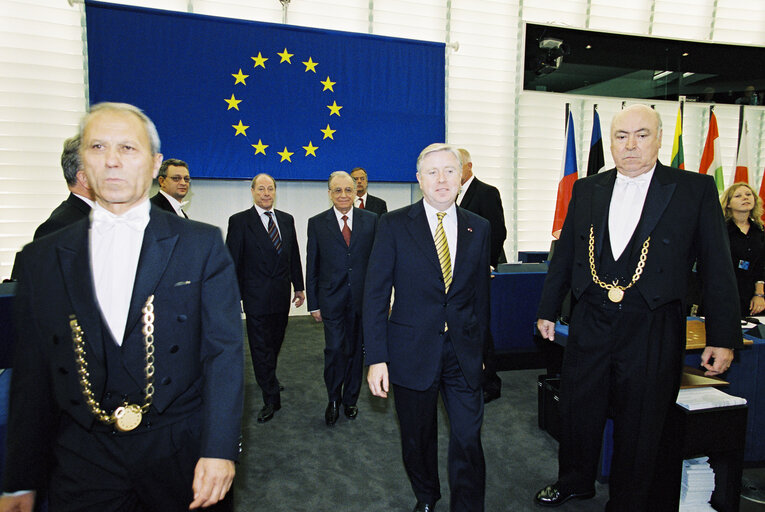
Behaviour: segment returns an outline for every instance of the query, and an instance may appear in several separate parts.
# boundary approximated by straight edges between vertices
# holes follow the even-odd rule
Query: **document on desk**
[[[747,405],[747,399],[730,395],[714,387],[696,387],[698,388],[681,389],[678,394],[676,403],[687,410],[698,410],[741,405]]]

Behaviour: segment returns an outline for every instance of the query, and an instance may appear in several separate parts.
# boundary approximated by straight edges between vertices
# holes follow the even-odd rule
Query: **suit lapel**
[[[453,263],[453,281],[449,291],[450,295],[454,289],[458,289],[462,281],[470,273],[462,271],[472,259],[468,254],[473,244],[473,230],[462,207],[456,207],[457,217],[457,254],[459,257]],[[487,266],[486,272],[490,271]]]
[[[67,293],[71,302],[73,309],[70,313],[75,315],[85,335],[87,347],[86,351],[102,363],[104,359],[102,333],[102,323],[100,313],[95,294],[90,263],[89,240],[89,218],[79,221],[79,229],[70,237],[62,240],[57,248],[58,260]]]
[[[158,214],[158,210],[152,209],[150,216],[150,221],[145,230],[142,246],[136,273],[126,327],[125,336],[126,340],[142,315],[141,309],[149,296],[153,294],[169,262],[173,251],[178,240],[178,235],[171,230],[163,216]]]
[[[343,237],[333,208],[330,208],[326,213],[324,218],[325,226],[329,236],[338,243],[342,244],[343,247],[346,247],[345,240]],[[351,243],[353,243],[353,233],[351,236]],[[354,219],[354,223],[355,221],[358,219]]]
[[[656,168],[647,193],[639,224],[637,230],[637,238],[633,246],[633,253],[641,250],[643,242],[650,236],[656,225],[663,214],[673,195],[676,185],[671,175],[674,171],[657,162]]]
[[[409,218],[407,229],[414,243],[438,271],[441,276],[441,268],[436,250],[434,241],[425,212],[422,199],[411,206],[408,214]]]
[[[616,177],[616,169],[611,170],[597,175],[596,181],[593,192],[590,221],[593,226],[596,244],[596,254],[599,256],[602,250],[611,198]]]
[[[464,193],[464,195],[460,203],[460,207],[468,209],[470,207],[476,192],[478,179],[474,178],[467,190]]]

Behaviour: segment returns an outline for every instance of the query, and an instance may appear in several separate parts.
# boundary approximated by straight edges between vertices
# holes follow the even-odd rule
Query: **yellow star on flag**
[[[232,126],[236,131],[235,136],[242,134],[246,136],[246,129],[250,128],[249,127],[248,125],[243,125],[241,119],[238,124],[239,125],[232,125]]]
[[[227,110],[229,110],[232,108],[239,110],[238,105],[242,100],[237,100],[234,95],[233,93],[230,99],[224,99],[224,101],[228,103],[228,107]]]
[[[264,68],[265,70],[265,62],[269,59],[262,56],[261,52],[259,52],[257,57],[252,57],[250,58],[254,61],[254,65],[253,67],[255,68],[259,66]]]
[[[311,71],[315,73],[316,73],[315,67],[319,63],[313,62],[311,57],[310,56],[308,61],[304,61],[302,62],[306,67],[305,72]]]
[[[246,85],[245,79],[250,76],[248,75],[243,74],[241,68],[240,68],[237,74],[232,74],[232,75],[236,80],[234,85],[241,83],[245,85]]]
[[[291,162],[290,156],[291,157],[294,153],[288,151],[286,146],[285,146],[283,151],[281,152],[277,152],[281,157],[280,163],[286,160],[290,162]]]
[[[335,101],[333,101],[333,105],[327,105],[327,108],[331,109],[330,110],[330,116],[334,114],[340,117],[340,109],[344,107],[340,106],[338,106]]]
[[[329,124],[326,125],[328,126],[324,129],[320,130],[324,135],[323,139],[329,138],[333,140],[334,140],[333,133],[337,131],[338,130],[335,130],[331,129]]]
[[[250,145],[255,149],[255,155],[261,153],[266,156],[265,149],[270,146],[262,143],[261,139],[258,139],[258,144],[254,145]]]
[[[291,64],[291,57],[295,54],[288,53],[287,49],[285,48],[283,52],[279,53],[277,53],[281,58],[280,63],[286,62],[290,64]]]
[[[305,156],[311,155],[315,157],[317,157],[316,156],[315,152],[318,147],[312,145],[312,141],[309,141],[309,145],[307,146],[302,146],[303,148],[306,152]]]
[[[337,84],[336,83],[331,81],[329,75],[326,80],[321,82],[324,86],[323,91],[329,90],[334,93],[333,89],[333,85]]]

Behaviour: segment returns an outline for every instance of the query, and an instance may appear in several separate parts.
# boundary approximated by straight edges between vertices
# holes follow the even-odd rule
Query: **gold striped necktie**
[[[452,281],[451,259],[446,236],[443,225],[443,219],[447,212],[437,212],[438,222],[435,233],[435,243],[439,261],[442,271],[445,288],[447,294]]]

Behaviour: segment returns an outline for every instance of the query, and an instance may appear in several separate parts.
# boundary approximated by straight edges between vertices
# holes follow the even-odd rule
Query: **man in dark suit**
[[[657,159],[662,135],[660,115],[646,105],[634,105],[615,115],[611,127],[611,149],[616,168],[576,181],[562,232],[549,268],[538,312],[537,327],[544,338],[554,339],[554,322],[564,296],[570,288],[575,300],[562,369],[560,397],[561,425],[558,481],[537,492],[536,500],[540,505],[557,506],[572,498],[592,498],[604,424],[609,413],[614,421],[614,450],[609,481],[609,511],[668,510],[656,474],[659,446],[666,417],[675,400],[680,383],[685,343],[685,319],[683,305],[690,268],[697,259],[704,286],[707,346],[700,359],[709,376],[726,372],[733,358],[733,349],[741,340],[736,284],[728,249],[728,239],[714,182],[710,177],[663,166]]]
[[[368,194],[367,190],[368,186],[368,177],[364,168],[357,167],[352,170],[350,174],[356,185],[356,196],[354,204],[357,208],[369,210],[379,216],[387,212],[387,203],[382,199]]]
[[[339,406],[342,401],[345,417],[355,419],[358,413],[357,403],[362,379],[363,360],[361,310],[366,270],[376,230],[378,216],[370,212],[353,207],[355,195],[355,182],[346,172],[338,171],[331,174],[328,181],[329,195],[334,207],[309,219],[307,231],[308,237],[306,275],[306,287],[309,312],[317,322],[323,322],[325,335],[324,366],[324,379],[328,395],[328,403],[325,413],[325,421],[328,426],[333,426],[339,417]]]
[[[480,435],[484,409],[481,388],[481,374],[484,335],[489,323],[489,223],[484,219],[455,205],[462,168],[459,151],[445,144],[432,144],[421,152],[417,161],[417,176],[424,200],[382,216],[368,266],[362,318],[370,389],[375,396],[386,397],[392,384],[400,426],[404,464],[417,500],[414,511],[431,512],[440,496],[437,455],[437,404],[440,391],[450,423],[448,470],[452,512],[484,511],[485,465]],[[389,315],[391,293],[394,288],[395,298]]]
[[[164,210],[174,214],[188,218],[188,216],[183,209],[185,199],[190,189],[190,182],[191,180],[187,163],[178,159],[167,159],[162,162],[157,179],[160,188],[156,195],[151,197],[151,202]]]
[[[0,498],[0,510],[31,511],[36,492],[47,491],[50,510],[151,511],[179,511],[214,505],[231,511],[230,499],[224,500],[233,480],[238,452],[243,395],[242,342],[234,267],[216,227],[180,220],[150,205],[147,193],[160,164],[159,139],[153,124],[138,108],[124,104],[107,103],[94,106],[81,124],[81,158],[96,200],[92,215],[26,246],[21,254],[17,300],[18,339],[12,379],[4,491],[22,493]]]
[[[491,265],[495,270],[499,263],[506,262],[503,246],[507,233],[502,203],[498,189],[477,179],[472,172],[472,162],[469,152],[465,149],[459,149],[463,163],[460,195],[457,200],[457,204],[461,207],[479,215],[489,221],[491,229],[490,258]],[[502,382],[496,371],[496,362],[493,339],[489,330],[485,341],[484,354],[483,386],[484,402],[488,403],[500,397]]]
[[[272,419],[275,412],[281,408],[280,391],[281,387],[276,375],[277,360],[283,342],[290,309],[290,291],[294,289],[292,301],[299,308],[305,299],[302,270],[293,217],[289,214],[273,208],[276,197],[276,181],[267,174],[259,174],[252,179],[251,188],[254,206],[229,218],[226,242],[235,263],[246,318],[247,332],[254,372],[262,393],[264,404],[257,417],[258,423],[264,423]]]
[[[61,164],[66,182],[70,192],[69,196],[64,200],[36,230],[33,237],[34,240],[51,233],[87,216],[90,212],[94,198],[93,193],[88,184],[86,174],[81,168],[79,156],[80,137],[77,135],[68,139],[64,143],[64,147],[61,157]]]

